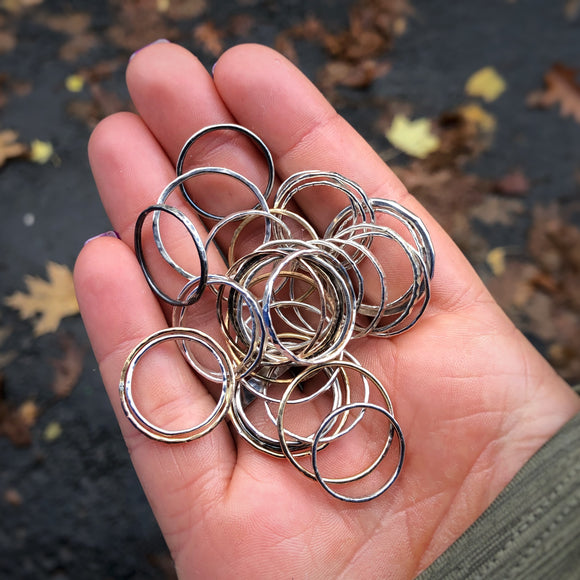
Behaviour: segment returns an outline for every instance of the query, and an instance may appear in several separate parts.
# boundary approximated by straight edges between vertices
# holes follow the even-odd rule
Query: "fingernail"
[[[217,62],[219,61],[216,61],[211,68],[211,74],[213,78],[215,70],[215,69],[217,65]]]
[[[162,38],[154,41],[144,46],[132,53],[128,60],[130,60],[137,54],[146,47],[151,46],[156,44],[169,43],[170,41],[164,38]]]
[[[85,245],[94,240],[99,238],[108,237],[119,239],[120,239],[120,235],[117,232],[113,231],[108,231],[92,237],[87,240],[84,244]]]

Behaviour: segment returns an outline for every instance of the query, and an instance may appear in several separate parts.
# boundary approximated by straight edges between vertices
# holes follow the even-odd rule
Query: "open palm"
[[[90,142],[90,160],[102,200],[120,240],[102,237],[86,245],[77,262],[75,277],[83,318],[136,469],[183,578],[256,577],[379,577],[410,578],[426,567],[480,515],[528,458],[580,408],[576,397],[506,318],[455,245],[414,199],[360,136],[340,117],[303,75],[277,53],[259,46],[241,46],[228,51],[219,60],[211,77],[193,55],[171,43],[155,44],[138,53],[128,67],[127,82],[139,115],[124,113],[107,118],[96,129]],[[352,353],[387,386],[406,438],[407,454],[402,475],[387,493],[365,504],[346,504],[331,497],[287,463],[259,453],[222,424],[205,437],[187,444],[167,445],[143,437],[124,417],[118,397],[119,376],[128,353],[146,336],[167,326],[166,312],[149,289],[132,249],[135,220],[140,212],[154,201],[175,174],[175,161],[185,139],[206,125],[235,121],[259,134],[273,153],[279,180],[307,168],[338,172],[359,183],[369,196],[397,200],[424,219],[438,255],[430,305],[420,323],[410,332],[391,339],[368,338],[353,342]],[[168,355],[150,374],[150,395],[154,398],[175,379],[177,362]],[[247,152],[240,158],[248,178],[260,181],[254,153]],[[218,148],[223,155],[237,155],[223,138],[215,138],[204,151],[210,159]],[[202,405],[210,405],[210,397],[199,383],[189,385]],[[313,219],[330,209],[313,203],[302,211]]]

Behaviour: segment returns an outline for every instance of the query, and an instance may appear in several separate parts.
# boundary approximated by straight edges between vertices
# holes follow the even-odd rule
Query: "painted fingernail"
[[[96,239],[105,237],[109,237],[119,239],[121,239],[119,234],[117,232],[113,231],[108,231],[103,233],[102,233],[92,237],[85,241],[84,245],[86,245],[90,242]]]
[[[164,38],[160,38],[144,46],[132,53],[128,60],[130,60],[137,54],[146,47],[151,46],[156,44],[169,43],[170,41]]]

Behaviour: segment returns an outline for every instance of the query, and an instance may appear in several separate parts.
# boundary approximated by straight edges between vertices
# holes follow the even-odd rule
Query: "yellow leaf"
[[[467,94],[473,97],[480,97],[489,102],[496,100],[506,89],[506,83],[493,66],[487,66],[477,71],[470,76],[465,86],[465,90]]]
[[[43,436],[46,441],[51,442],[59,438],[62,434],[62,428],[59,422],[51,422],[45,428]]]
[[[41,164],[45,164],[53,157],[54,153],[54,149],[51,143],[39,140],[34,140],[31,145],[30,158],[33,162]]]
[[[492,272],[496,276],[500,276],[505,272],[506,268],[506,263],[505,259],[506,257],[505,248],[501,247],[498,247],[493,249],[487,254],[486,261]]]
[[[6,304],[19,311],[20,317],[25,320],[40,315],[33,322],[35,336],[37,336],[56,331],[63,317],[76,315],[79,311],[74,288],[72,274],[68,267],[52,262],[48,262],[47,267],[48,281],[38,277],[28,276],[24,278],[28,293],[18,292],[4,299]]]
[[[389,130],[386,132],[386,136],[393,145],[396,148],[411,156],[423,159],[439,148],[440,142],[439,138],[431,132],[431,120],[424,118],[420,118],[412,121],[403,115],[396,115]]]
[[[80,75],[74,74],[68,76],[65,80],[65,84],[66,88],[69,92],[78,93],[82,91],[84,87],[84,78]]]
[[[486,111],[480,106],[477,104],[469,104],[459,108],[459,112],[463,118],[474,125],[483,132],[490,133],[496,129],[496,120],[494,116]]]

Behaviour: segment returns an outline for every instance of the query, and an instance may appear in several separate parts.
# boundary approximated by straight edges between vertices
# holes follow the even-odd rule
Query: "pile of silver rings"
[[[400,474],[405,446],[387,389],[346,350],[351,341],[365,337],[393,337],[412,328],[429,302],[435,255],[430,237],[422,221],[395,201],[368,197],[358,184],[335,172],[305,171],[291,176],[279,186],[269,206],[268,200],[274,188],[275,171],[271,153],[259,137],[239,124],[211,125],[192,136],[183,147],[177,165],[177,177],[163,189],[157,202],[140,213],[135,226],[135,251],[149,286],[161,300],[173,307],[172,326],[148,337],[131,352],[121,373],[120,392],[123,409],[134,426],[150,438],[167,443],[188,442],[207,434],[226,416],[240,436],[255,448],[274,457],[285,457],[305,475],[318,481],[333,497],[358,503],[372,499],[386,491]],[[189,367],[205,382],[217,384],[220,390],[214,410],[205,420],[188,429],[167,429],[154,424],[137,407],[133,392],[133,376],[138,363],[151,348],[168,340],[176,343]],[[185,159],[192,146],[203,136],[217,130],[234,131],[248,137],[265,156],[269,179],[263,192],[243,175],[222,167],[199,167],[184,172]],[[387,423],[375,459],[352,475],[321,475],[324,450],[354,430],[364,417],[379,413]],[[256,198],[256,206],[224,216],[201,209],[184,185],[197,176],[215,174],[235,179]],[[296,195],[313,193],[319,187],[346,198],[345,206],[331,221],[322,234],[293,209]],[[160,219],[165,212],[178,220],[192,238],[200,269],[192,274],[174,261],[161,234]],[[173,296],[160,288],[145,257],[143,227],[149,215],[155,245],[164,261],[184,279],[180,294]],[[408,287],[391,299],[388,254],[373,251],[379,241],[393,245],[409,262],[412,279]],[[202,297],[214,297],[221,336],[213,336],[184,324],[188,309]],[[349,495],[337,491],[372,474],[392,449],[396,450],[387,473],[369,493]],[[221,252],[228,268],[224,276],[209,273],[208,253],[225,227],[235,227],[227,252]],[[318,420],[307,433],[298,434],[288,419],[289,410],[316,404]],[[258,218],[263,225],[263,236],[256,248],[236,260],[235,248],[246,229]],[[171,194],[179,191],[188,209],[213,227],[202,236],[185,212],[167,203]],[[377,222],[380,215],[398,225],[404,235]]]

